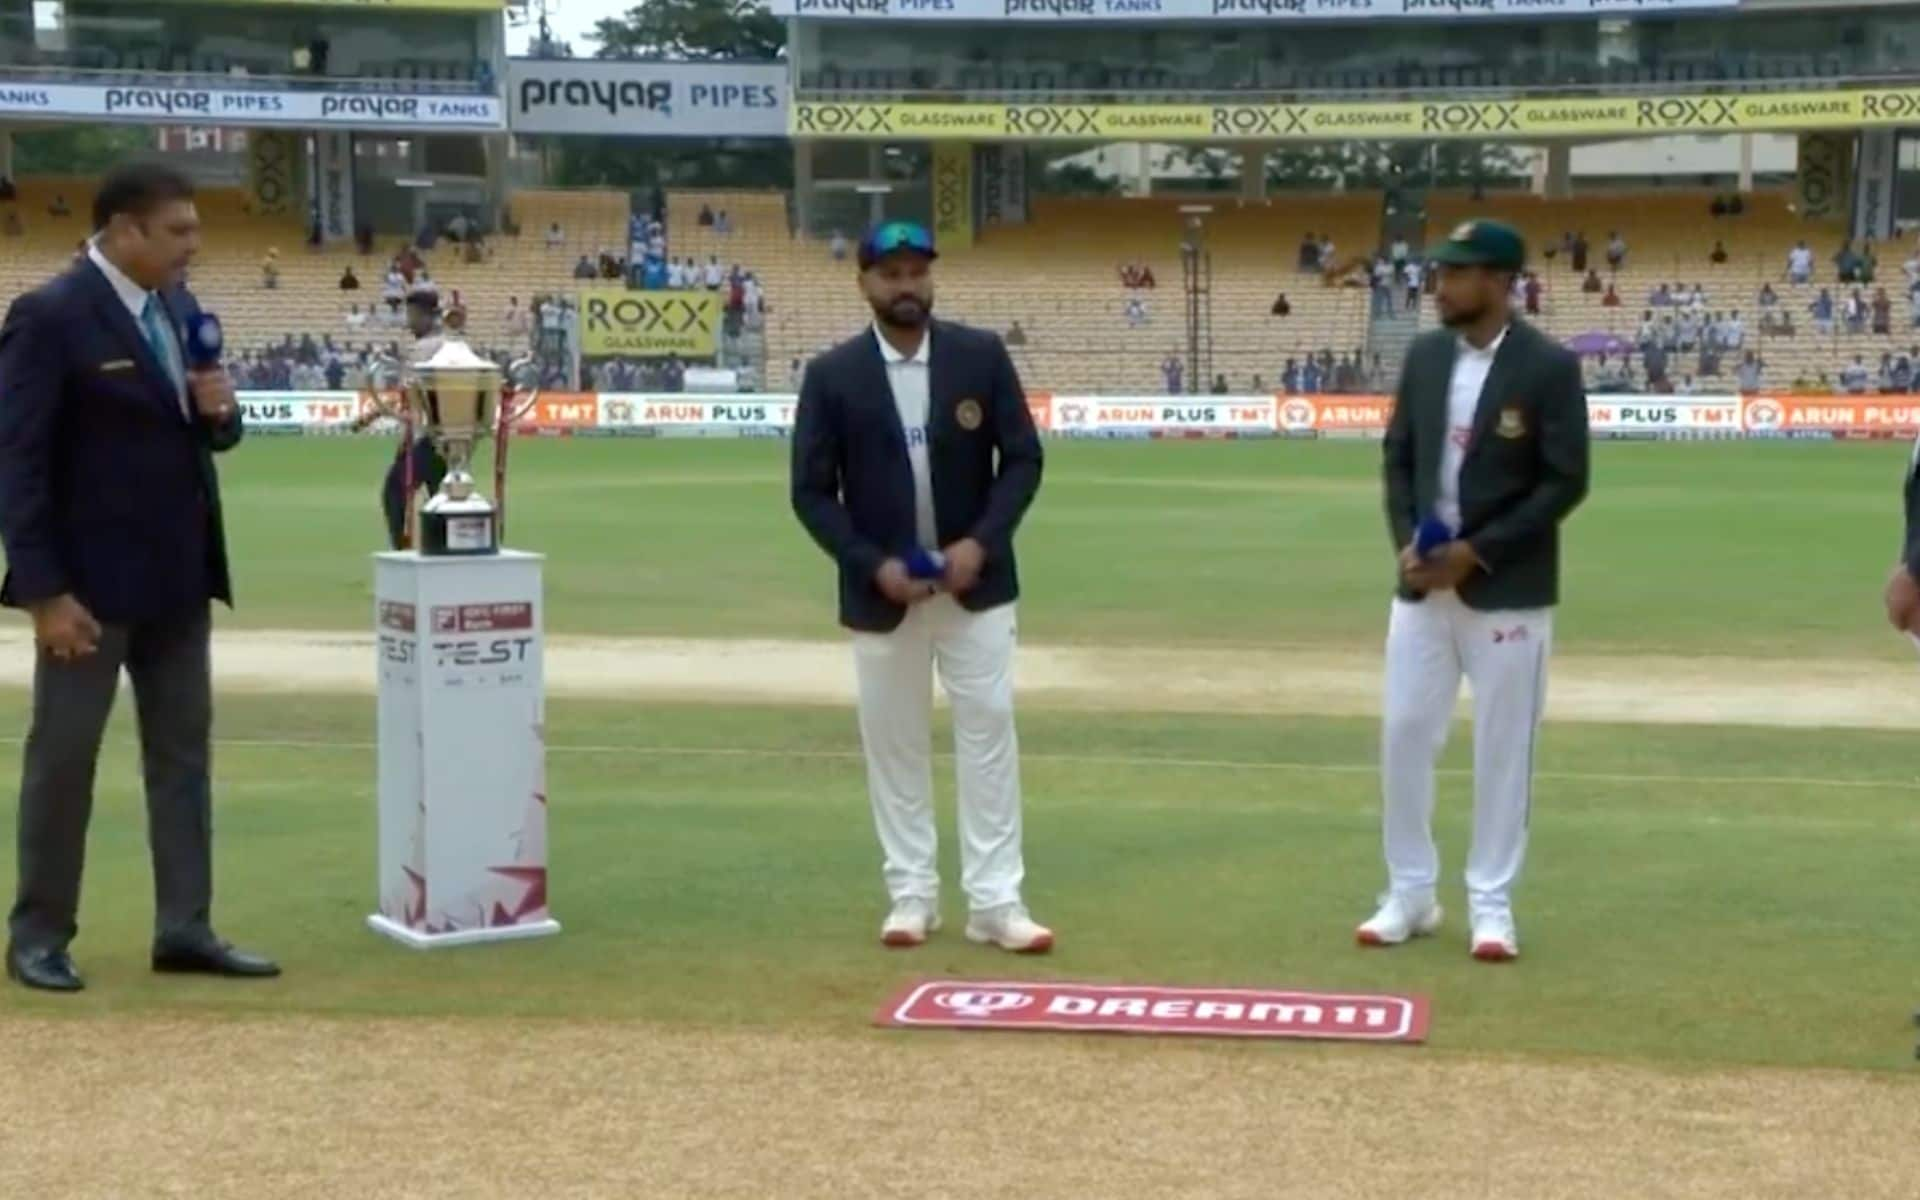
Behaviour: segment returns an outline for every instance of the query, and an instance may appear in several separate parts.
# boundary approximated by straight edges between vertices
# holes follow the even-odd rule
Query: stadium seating
[[[1872,370],[1882,354],[1920,344],[1901,271],[1905,244],[1878,246],[1878,279],[1894,301],[1892,334],[1816,334],[1806,309],[1823,285],[1842,300],[1832,261],[1846,234],[1842,224],[1801,221],[1784,190],[1748,195],[1741,216],[1713,218],[1709,190],[1589,193],[1557,201],[1520,193],[1434,193],[1427,198],[1427,237],[1437,238],[1467,216],[1496,216],[1525,232],[1545,286],[1540,324],[1560,338],[1597,331],[1635,340],[1649,292],[1661,282],[1701,284],[1711,312],[1739,311],[1766,366],[1762,386],[1782,390],[1798,379],[1831,382],[1856,354]],[[1158,364],[1185,345],[1181,292],[1182,199],[1035,198],[1031,224],[983,230],[974,246],[945,254],[938,274],[941,313],[1005,332],[1018,320],[1027,338],[1013,353],[1030,388],[1152,394],[1165,390]],[[1366,288],[1338,286],[1296,270],[1298,241],[1308,231],[1333,237],[1343,262],[1375,249],[1379,234],[1379,195],[1282,196],[1252,206],[1214,195],[1205,233],[1213,261],[1213,361],[1234,392],[1276,385],[1284,361],[1327,349],[1344,356],[1367,341]],[[233,346],[245,350],[305,332],[354,345],[391,340],[390,328],[348,329],[346,307],[378,305],[385,268],[400,239],[384,235],[366,257],[349,247],[307,248],[299,212],[276,217],[250,213],[239,189],[212,189],[199,199],[211,235],[193,282],[209,306],[225,318]],[[768,296],[765,388],[792,386],[790,366],[859,328],[869,314],[855,287],[853,263],[834,263],[825,239],[793,236],[784,193],[685,191],[668,196],[668,254],[756,272]],[[491,237],[486,262],[466,264],[458,246],[444,242],[426,257],[443,293],[459,291],[476,344],[506,347],[506,298],[573,292],[576,259],[625,252],[629,201],[622,191],[528,191],[516,192],[509,206],[522,234]],[[87,232],[93,184],[83,179],[29,178],[8,206],[23,226],[0,259],[0,299],[61,270]],[[1586,233],[1591,263],[1620,292],[1620,308],[1582,291],[1565,255],[1547,261],[1541,252],[1570,230]],[[1756,294],[1770,281],[1796,328],[1792,337],[1762,336]],[[1812,285],[1786,283],[1786,252],[1804,239],[1816,255]],[[1125,261],[1149,265],[1158,287],[1129,293],[1117,276]],[[1630,244],[1625,268],[1614,277],[1604,262],[1607,236],[1617,228]],[[1129,329],[1124,307],[1130,294],[1144,298],[1149,321]],[[729,213],[728,234],[697,223],[701,206]],[[1732,388],[1736,356],[1728,355],[1718,381],[1699,381],[1700,390]],[[277,249],[279,287],[261,287],[261,261]],[[337,279],[350,263],[363,283],[359,292],[340,292]],[[1676,379],[1695,371],[1694,355],[1675,354],[1670,369]],[[1294,305],[1291,317],[1273,318],[1268,308],[1282,290]],[[554,221],[562,227],[563,244],[549,248],[545,233]],[[1716,238],[1729,251],[1726,264],[1708,261]],[[55,196],[67,201],[68,215],[49,215]]]
[[[1030,388],[1154,394],[1165,390],[1158,364],[1186,344],[1181,294],[1182,205],[1194,198],[1078,199],[1037,197],[1031,224],[984,230],[973,247],[944,254],[938,272],[938,308],[944,315],[1005,332],[1017,320],[1028,337],[1014,358]],[[1299,241],[1308,230],[1333,237],[1341,259],[1375,244],[1382,201],[1376,193],[1336,196],[1276,197],[1268,204],[1243,207],[1231,196],[1207,197],[1206,242],[1213,258],[1213,366],[1237,393],[1248,391],[1256,374],[1266,389],[1275,386],[1286,359],[1324,350],[1351,354],[1366,341],[1366,290],[1331,286],[1295,270]],[[811,356],[860,327],[871,315],[855,286],[853,262],[834,263],[826,240],[791,236],[784,197],[774,193],[686,193],[669,196],[669,254],[740,263],[765,279],[770,300],[768,364],[769,387],[787,385],[791,359]],[[1150,266],[1158,286],[1140,293],[1148,306],[1148,324],[1130,330],[1117,268],[1134,260]],[[720,235],[696,225],[701,205],[728,211],[734,232]],[[1268,315],[1276,294],[1285,291],[1294,309],[1285,320]]]
[[[349,304],[378,305],[386,268],[402,238],[381,236],[370,255],[360,255],[350,246],[313,251],[306,246],[301,214],[267,217],[249,213],[245,193],[234,189],[203,190],[197,201],[208,231],[204,253],[194,269],[193,286],[208,308],[221,314],[231,347],[241,350],[279,341],[289,333],[329,334],[352,345],[392,340],[393,330],[350,330],[345,319]],[[516,192],[509,204],[522,236],[488,238],[492,256],[484,263],[466,264],[458,246],[443,241],[426,258],[444,296],[457,289],[470,314],[469,327],[476,343],[506,345],[503,323],[509,296],[517,296],[523,309],[536,293],[570,293],[576,286],[571,270],[581,253],[596,257],[602,248],[624,257],[627,237],[628,198],[622,191],[529,191]],[[11,297],[63,268],[87,233],[94,184],[80,179],[29,179],[18,182],[17,210],[24,230],[0,257],[0,296]],[[263,288],[261,265],[269,250],[278,250],[279,287]],[[337,287],[343,268],[351,264],[362,284],[360,291],[343,292]],[[48,207],[56,196],[65,197],[72,212],[64,219],[48,216]],[[550,250],[544,236],[552,222],[560,221],[565,243]]]
[[[1831,377],[1857,353],[1873,368],[1884,351],[1902,351],[1920,340],[1920,330],[1912,329],[1901,266],[1905,247],[1891,244],[1876,249],[1879,265],[1875,283],[1863,291],[1885,286],[1894,303],[1892,335],[1816,335],[1807,310],[1822,286],[1831,290],[1837,303],[1847,291],[1835,283],[1834,257],[1847,236],[1843,222],[1803,222],[1791,208],[1791,192],[1773,189],[1746,196],[1742,215],[1716,218],[1710,212],[1714,191],[1666,188],[1658,191],[1593,193],[1557,200],[1496,192],[1477,202],[1462,194],[1433,194],[1428,200],[1428,231],[1436,239],[1469,216],[1497,217],[1521,228],[1544,285],[1540,324],[1561,338],[1597,330],[1635,341],[1651,291],[1661,283],[1697,283],[1706,291],[1708,312],[1739,311],[1748,329],[1747,347],[1758,352],[1766,364],[1762,387],[1784,389],[1797,378]],[[1605,280],[1613,278],[1622,303],[1618,308],[1602,307],[1600,295],[1584,293],[1564,254],[1546,261],[1540,252],[1570,231],[1584,231],[1590,244],[1589,264]],[[1757,297],[1763,283],[1771,283],[1796,330],[1793,337],[1761,337]],[[1790,286],[1785,279],[1788,249],[1803,239],[1814,253],[1814,283]],[[1628,244],[1628,256],[1617,278],[1607,269],[1605,245],[1612,230],[1620,230]],[[1727,357],[1718,382],[1700,384],[1701,390],[1732,389],[1735,359]],[[1694,372],[1695,356],[1675,354],[1668,372],[1676,379]],[[1716,238],[1726,246],[1728,262],[1716,265],[1708,259]]]

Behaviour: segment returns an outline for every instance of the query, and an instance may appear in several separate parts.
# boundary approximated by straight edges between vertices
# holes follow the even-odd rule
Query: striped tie
[[[173,338],[168,332],[160,304],[155,296],[149,294],[141,319],[143,330],[151,348],[172,382],[177,396],[184,392],[185,383],[183,368],[177,356],[178,352]]]

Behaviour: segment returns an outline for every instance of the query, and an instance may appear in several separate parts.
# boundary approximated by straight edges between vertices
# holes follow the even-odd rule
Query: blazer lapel
[[[106,276],[88,259],[77,268],[93,293],[93,305],[110,330],[117,336],[139,365],[148,385],[148,393],[176,419],[181,417],[180,398],[172,379],[155,354],[151,345]],[[169,308],[167,320],[172,324],[173,318]]]
[[[951,341],[937,323],[930,322],[925,336],[931,339],[929,362],[929,398],[928,431],[950,427],[952,422],[944,419],[955,407],[954,385],[955,363]]]

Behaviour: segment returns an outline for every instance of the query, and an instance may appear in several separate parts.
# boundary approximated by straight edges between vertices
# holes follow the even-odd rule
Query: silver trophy
[[[495,492],[504,498],[506,443],[511,430],[537,403],[539,368],[531,358],[519,359],[505,370],[474,353],[465,341],[452,336],[428,359],[403,365],[386,359],[375,374],[394,381],[408,424],[429,436],[449,468],[437,491],[423,506],[418,549],[425,556],[498,554],[505,512],[478,490],[470,468],[477,442],[491,434],[500,439],[495,452]]]

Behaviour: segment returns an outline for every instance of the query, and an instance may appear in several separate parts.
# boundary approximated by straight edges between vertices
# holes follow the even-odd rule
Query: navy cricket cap
[[[1429,260],[1436,263],[1460,266],[1485,266],[1496,270],[1521,271],[1525,263],[1525,244],[1521,234],[1510,225],[1495,220],[1469,220],[1458,225],[1445,241],[1433,247],[1428,254]]]
[[[909,221],[889,221],[873,226],[861,239],[857,253],[858,266],[863,270],[868,269],[885,256],[902,251],[920,254],[929,260],[937,258],[932,234],[925,226]]]

